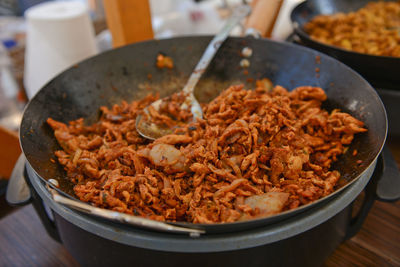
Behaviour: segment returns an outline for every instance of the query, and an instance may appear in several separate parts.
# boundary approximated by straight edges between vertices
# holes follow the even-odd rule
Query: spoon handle
[[[193,94],[194,89],[196,85],[200,78],[207,68],[209,64],[222,44],[227,38],[232,29],[244,18],[250,13],[251,9],[248,5],[242,5],[235,9],[232,15],[228,20],[221,30],[212,40],[207,47],[200,60],[196,66],[182,91],[189,95]]]
[[[192,237],[197,237],[206,232],[201,229],[197,229],[177,226],[163,222],[148,219],[141,217],[118,212],[101,208],[95,207],[86,203],[85,203],[62,196],[53,189],[49,187],[47,188],[50,192],[54,201],[60,204],[62,204],[70,208],[92,215],[132,225],[151,229],[165,232],[184,233],[188,234]]]

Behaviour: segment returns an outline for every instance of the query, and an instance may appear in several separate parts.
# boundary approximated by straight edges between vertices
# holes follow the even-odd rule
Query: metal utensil
[[[181,107],[182,109],[186,109],[190,106],[193,119],[202,118],[203,114],[201,106],[194,96],[194,89],[196,85],[212,60],[214,56],[223,43],[227,38],[232,29],[244,18],[251,12],[251,8],[245,4],[235,9],[232,15],[219,33],[212,39],[189,78],[181,93],[186,97],[186,98]],[[148,120],[149,116],[138,115],[136,122],[136,129],[140,135],[150,140],[154,140],[173,131],[173,128],[163,128]],[[161,104],[166,98],[155,101],[150,105],[157,110],[159,110]],[[145,114],[149,114],[148,107],[144,109]]]
[[[171,225],[167,223],[161,222],[127,214],[115,211],[109,210],[104,209],[96,207],[62,196],[55,190],[47,186],[48,191],[50,192],[54,201],[60,204],[62,204],[71,208],[88,214],[97,216],[108,219],[146,228],[166,232],[183,233],[188,234],[192,237],[199,237],[200,235],[205,233],[205,231],[201,229],[196,229],[177,226]]]

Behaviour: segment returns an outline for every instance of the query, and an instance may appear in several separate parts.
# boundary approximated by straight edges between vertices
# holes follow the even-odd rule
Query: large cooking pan
[[[110,106],[123,100],[131,101],[140,98],[152,91],[159,91],[162,97],[181,88],[210,40],[210,37],[184,37],[166,40],[143,42],[107,52],[89,59],[62,73],[44,87],[30,102],[25,111],[20,130],[20,136],[22,149],[30,165],[40,178],[46,180],[53,178],[60,182],[62,192],[74,197],[71,183],[66,179],[63,169],[57,164],[52,163],[49,159],[55,159],[54,151],[60,149],[51,129],[46,123],[48,117],[65,122],[82,117],[86,118],[86,123],[92,123],[98,119],[100,105]],[[320,204],[344,190],[373,168],[377,158],[385,142],[387,127],[386,113],[382,104],[374,89],[354,71],[336,60],[313,50],[292,44],[249,38],[229,38],[217,54],[195,91],[201,103],[210,100],[229,85],[236,83],[245,83],[247,88],[254,88],[254,83],[248,83],[250,77],[254,79],[268,77],[275,83],[290,89],[304,85],[320,86],[325,89],[328,99],[324,107],[328,109],[340,108],[365,122],[368,133],[357,135],[349,150],[357,149],[359,152],[356,158],[349,153],[343,155],[334,167],[339,170],[342,175],[339,188],[328,197],[297,209],[261,219],[225,224],[199,225],[184,223],[177,223],[185,226],[202,228],[209,232],[229,232],[263,226],[291,216]],[[174,58],[175,66],[174,70],[162,70],[155,68],[155,58],[161,52]],[[245,45],[253,50],[247,74],[240,66],[240,52]],[[362,164],[357,164],[355,160],[362,160]],[[319,73],[315,72],[316,67],[320,69]]]
[[[399,90],[398,84],[400,83],[400,78],[398,68],[400,65],[400,58],[381,56],[368,55],[343,49],[339,47],[324,44],[315,40],[311,39],[309,35],[304,31],[304,25],[314,17],[323,14],[332,14],[340,12],[349,13],[347,12],[355,11],[364,6],[372,0],[308,0],[299,4],[292,10],[291,19],[295,34],[299,37],[301,42],[307,46],[318,50],[335,58],[349,66],[358,72],[376,87],[397,90]]]

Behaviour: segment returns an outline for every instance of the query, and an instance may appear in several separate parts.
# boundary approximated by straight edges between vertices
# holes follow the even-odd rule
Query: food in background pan
[[[260,82],[255,90],[244,90],[242,86],[233,86],[224,91],[210,103],[203,105],[204,118],[184,124],[172,134],[150,141],[141,137],[135,130],[135,118],[147,106],[157,99],[152,95],[130,104],[124,102],[111,108],[101,107],[102,115],[97,123],[86,127],[82,118],[65,124],[49,118],[48,123],[54,130],[55,137],[63,149],[55,152],[59,162],[65,169],[67,177],[75,184],[74,192],[80,200],[105,208],[162,221],[183,221],[195,223],[219,223],[240,221],[272,215],[310,203],[333,192],[341,173],[335,170],[330,167],[348,148],[355,134],[367,131],[362,122],[348,114],[336,109],[329,112],[321,108],[321,104],[328,98],[322,88],[307,86],[299,87],[290,92],[281,86],[267,87]]]
[[[394,2],[384,2],[370,2],[364,7],[355,12],[351,12],[347,14],[341,13],[330,15],[319,15],[314,18],[304,26],[305,31],[309,34],[312,39],[327,44],[362,53],[380,56],[400,57],[400,1]]]

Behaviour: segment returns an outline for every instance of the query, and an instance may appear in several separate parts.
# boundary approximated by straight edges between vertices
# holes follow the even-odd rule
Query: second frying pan
[[[399,86],[400,82],[399,68],[400,64],[400,58],[381,56],[377,56],[358,53],[322,43],[312,39],[303,29],[304,25],[314,17],[323,14],[332,14],[340,12],[346,13],[357,10],[367,4],[371,0],[308,0],[301,3],[294,8],[291,14],[291,19],[295,34],[298,36],[303,44],[311,48],[318,50],[335,58],[349,66],[358,72],[376,87],[395,90],[400,90]]]

